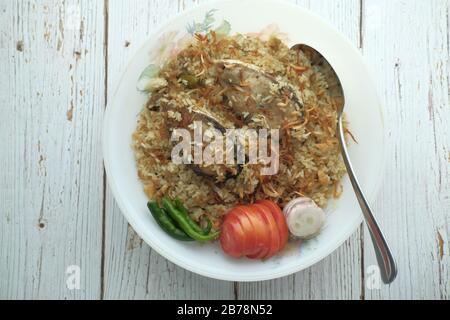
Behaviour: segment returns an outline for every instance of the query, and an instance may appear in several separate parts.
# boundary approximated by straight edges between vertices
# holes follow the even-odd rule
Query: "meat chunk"
[[[263,115],[269,128],[274,129],[281,128],[284,121],[291,119],[294,112],[301,112],[303,105],[299,94],[296,89],[289,84],[265,72],[261,69],[254,65],[245,63],[237,60],[221,60],[216,62],[216,65],[219,70],[219,79],[221,86],[228,89],[225,93],[228,106],[235,112],[246,117],[256,115]]]

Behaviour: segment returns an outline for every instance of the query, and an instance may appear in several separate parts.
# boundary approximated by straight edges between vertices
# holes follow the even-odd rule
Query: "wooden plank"
[[[88,2],[77,0],[56,1],[44,0],[7,0],[0,3],[1,38],[0,43],[0,117],[2,121],[0,147],[0,244],[0,298],[15,299],[47,299],[100,298],[101,221],[103,174],[100,139],[104,100],[103,35],[103,5],[100,1]],[[69,290],[66,285],[66,271],[69,265],[78,265],[80,269],[80,290]]]
[[[210,280],[181,269],[160,256],[146,245],[126,222],[115,202],[109,188],[106,195],[106,231],[104,289],[104,298],[110,299],[233,299],[233,283]],[[174,14],[196,4],[189,1],[139,1],[125,2],[121,0],[109,0],[109,21],[108,92],[113,92],[117,82],[133,53],[137,50],[158,25]]]
[[[449,263],[449,236],[450,186],[448,179],[450,172],[449,154],[450,146],[450,136],[447,123],[450,118],[449,95],[449,1],[408,1],[366,0],[363,12],[363,52],[374,74],[386,115],[386,125],[389,130],[388,141],[387,166],[381,195],[374,209],[397,257],[399,268],[398,280],[389,287],[384,286],[379,290],[366,290],[366,297],[372,299],[448,299],[450,274]],[[365,267],[375,264],[371,242],[365,241]]]
[[[238,298],[243,299],[359,299],[361,295],[361,255],[360,244],[362,240],[359,229],[347,242],[326,259],[308,269],[286,278],[261,283],[239,284],[238,289]],[[326,19],[345,35],[358,47],[360,36],[360,0],[341,0],[337,1],[317,0],[313,1],[303,0],[291,1],[316,13]]]

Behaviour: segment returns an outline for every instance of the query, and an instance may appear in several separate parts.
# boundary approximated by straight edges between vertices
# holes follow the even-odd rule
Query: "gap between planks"
[[[104,301],[105,285],[105,256],[106,234],[106,200],[107,184],[106,171],[103,167],[103,190],[102,197],[103,195],[102,208],[102,232],[101,247],[101,251],[100,290],[100,299]],[[103,46],[104,62],[104,67],[105,71],[104,76],[104,97],[105,105],[104,107],[106,111],[108,100],[108,57],[109,23],[109,0],[104,0],[104,6],[103,10],[104,18],[104,42]]]

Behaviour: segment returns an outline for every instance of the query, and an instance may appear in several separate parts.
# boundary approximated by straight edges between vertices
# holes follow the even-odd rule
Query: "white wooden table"
[[[373,207],[397,257],[400,275],[393,285],[377,287],[371,280],[375,260],[369,234],[363,227],[331,256],[307,270],[279,280],[247,284],[216,281],[195,275],[172,264],[150,249],[130,228],[118,208],[106,183],[102,161],[101,134],[105,106],[129,59],[156,27],[177,13],[195,5],[197,1],[178,0],[95,0],[0,0],[0,298],[13,299],[51,298],[62,299],[146,299],[150,298],[163,299],[385,299],[398,298],[450,299],[450,108],[449,97],[450,75],[449,23],[450,5],[448,0],[305,0],[292,1],[321,15],[347,36],[360,50],[371,68],[386,115],[386,125],[389,131],[388,160],[381,191]],[[67,280],[76,270],[68,266],[80,266],[80,287],[67,286]]]

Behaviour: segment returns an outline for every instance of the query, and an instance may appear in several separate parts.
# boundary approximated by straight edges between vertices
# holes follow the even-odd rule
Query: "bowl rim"
[[[107,102],[103,119],[102,140],[102,145],[103,159],[107,182],[111,190],[115,200],[126,220],[143,240],[154,250],[160,255],[180,267],[193,273],[213,279],[236,282],[247,282],[266,281],[285,277],[309,268],[329,256],[352,236],[364,220],[361,214],[359,219],[356,219],[343,235],[341,240],[329,245],[323,250],[326,254],[319,255],[305,264],[296,266],[277,272],[270,273],[264,276],[260,275],[242,277],[236,273],[233,277],[208,271],[207,269],[200,269],[180,259],[176,255],[166,251],[160,247],[150,238],[146,236],[139,224],[128,211],[123,199],[120,195],[116,181],[112,171],[109,158],[108,135],[112,110],[111,106],[116,98],[119,88],[125,77],[128,70],[139,54],[147,44],[148,40],[160,34],[171,25],[174,20],[200,10],[209,8],[217,4],[226,4],[234,2],[236,0],[227,0],[223,1],[215,0],[207,3],[200,4],[171,16],[167,21],[161,24],[151,33],[150,33],[139,47],[131,56],[123,70],[120,77],[114,82],[114,90]],[[350,40],[326,20],[317,14],[299,5],[294,4],[281,0],[245,0],[248,1],[258,3],[264,2],[272,5],[281,4],[294,10],[303,15],[307,15],[316,20],[334,31],[337,38],[347,44],[350,50],[361,58],[361,67],[367,76],[366,81],[368,85],[376,88],[373,77],[363,56]],[[374,202],[379,191],[384,174],[386,163],[386,149],[384,146],[381,150],[381,161],[377,181],[374,182],[371,194],[366,195],[369,204]],[[374,89],[375,102],[380,116],[382,130],[381,134],[381,141],[382,145],[386,146],[387,136],[385,122],[385,112],[381,105],[378,93],[376,89]]]

